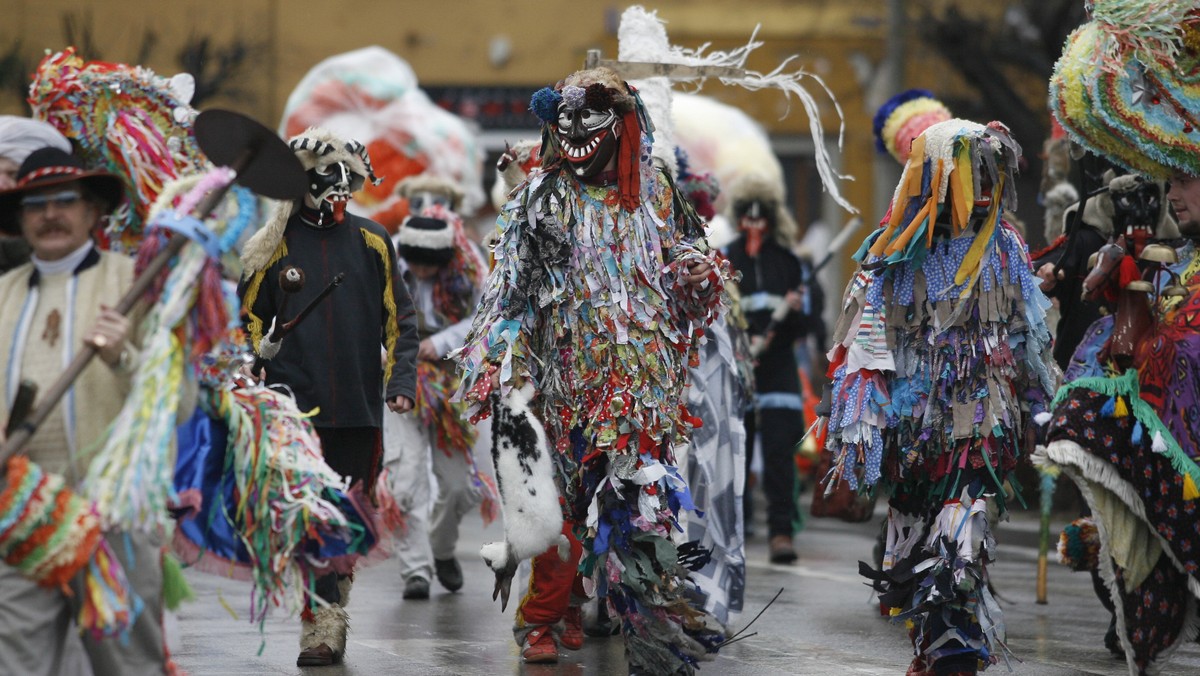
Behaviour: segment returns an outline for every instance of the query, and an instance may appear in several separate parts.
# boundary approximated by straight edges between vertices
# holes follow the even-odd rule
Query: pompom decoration
[[[1081,517],[1065,527],[1060,536],[1057,549],[1060,563],[1069,567],[1076,572],[1096,570],[1099,562],[1100,542],[1099,533],[1094,521],[1091,517]]]
[[[0,555],[7,564],[46,588],[64,588],[78,572],[86,567],[83,603],[77,618],[81,629],[96,637],[113,636],[124,632],[135,618],[137,601],[130,598],[128,585],[120,565],[104,543],[98,515],[93,506],[70,490],[60,476],[45,473],[25,456],[19,455],[8,460],[5,487],[0,496]]]
[[[531,98],[530,109],[543,123],[550,124],[557,120],[558,112],[558,108],[563,99],[562,95],[558,92],[549,87],[544,87],[535,92]]]
[[[585,105],[590,108],[601,110],[613,107],[615,102],[612,90],[600,83],[593,83],[586,88]]]
[[[587,90],[581,87],[575,86],[568,86],[563,88],[562,93],[562,100],[568,110],[574,111],[584,107],[587,99]],[[594,83],[587,88],[590,89],[600,83]]]
[[[876,113],[873,120],[873,129],[877,150],[881,153],[886,152],[902,164],[907,162],[910,152],[912,141],[931,125],[953,118],[951,112],[926,89],[911,89],[891,97]]]

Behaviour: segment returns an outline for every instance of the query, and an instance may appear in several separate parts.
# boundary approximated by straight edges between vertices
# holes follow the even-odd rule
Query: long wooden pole
[[[97,353],[97,349],[91,343],[85,343],[61,375],[47,390],[38,405],[5,442],[0,451],[0,472],[9,458],[22,450]],[[165,248],[154,257],[113,309],[126,317],[139,300],[150,288],[159,274],[190,240],[187,236],[177,233],[172,236]],[[202,221],[211,213],[230,188],[232,182],[208,194],[198,206],[199,217]],[[237,173],[245,169],[256,152],[256,147],[244,151],[231,168]]]

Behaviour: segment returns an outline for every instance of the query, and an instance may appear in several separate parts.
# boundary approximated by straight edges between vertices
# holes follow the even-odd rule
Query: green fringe
[[[162,559],[163,589],[164,606],[170,610],[177,610],[184,601],[190,601],[195,599],[195,594],[186,580],[180,562],[170,553],[164,552]]]
[[[1076,389],[1085,389],[1108,397],[1123,396],[1129,401],[1129,408],[1132,416],[1146,428],[1143,439],[1152,444],[1155,433],[1159,433],[1168,449],[1162,453],[1180,475],[1190,476],[1195,484],[1200,485],[1200,467],[1187,455],[1151,406],[1140,398],[1140,389],[1137,370],[1130,368],[1122,376],[1082,378],[1061,386],[1050,408],[1055,409]]]

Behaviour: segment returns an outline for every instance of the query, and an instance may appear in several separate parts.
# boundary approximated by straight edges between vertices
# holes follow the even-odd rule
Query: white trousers
[[[446,454],[435,446],[431,430],[424,429],[415,414],[385,416],[383,429],[384,463],[389,475],[390,489],[406,520],[406,534],[397,542],[396,555],[400,563],[401,578],[406,581],[414,576],[433,580],[433,560],[453,559],[459,536],[459,526],[464,516],[481,502],[482,495],[474,483],[468,460],[460,453]],[[478,426],[478,439],[472,452],[479,473],[494,476],[490,455],[490,422],[486,421]]]

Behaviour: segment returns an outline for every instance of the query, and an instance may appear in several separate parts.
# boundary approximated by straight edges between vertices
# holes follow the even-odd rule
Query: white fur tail
[[[540,554],[560,541],[563,521],[558,488],[554,479],[554,468],[544,429],[528,406],[528,396],[514,388],[507,396],[493,399],[493,455],[504,520],[505,542],[485,545],[480,554],[494,571],[500,571],[522,560]]]

